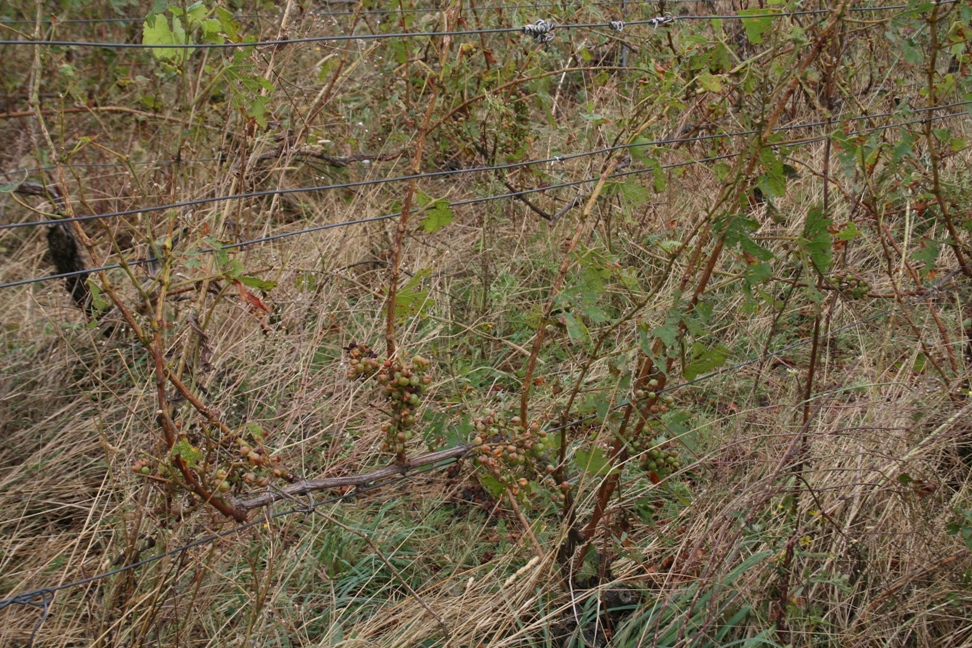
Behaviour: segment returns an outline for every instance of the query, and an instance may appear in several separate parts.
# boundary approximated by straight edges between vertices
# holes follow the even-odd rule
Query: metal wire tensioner
[[[538,19],[535,23],[525,25],[521,28],[523,33],[532,36],[536,44],[546,44],[550,42],[554,39],[554,35],[553,31],[556,26],[553,22],[542,19]]]
[[[655,30],[660,26],[671,24],[675,21],[675,17],[668,15],[663,16],[658,16],[647,21],[647,24],[651,25]]]

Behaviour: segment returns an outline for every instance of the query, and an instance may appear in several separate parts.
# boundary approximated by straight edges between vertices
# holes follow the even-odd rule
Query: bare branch
[[[371,485],[395,477],[403,475],[415,469],[440,462],[447,459],[463,457],[475,446],[464,444],[452,448],[423,455],[410,459],[403,463],[395,463],[365,474],[334,477],[326,477],[300,481],[277,491],[265,493],[255,498],[236,502],[236,508],[250,510],[272,504],[276,501],[317,491],[345,487],[361,487]]]

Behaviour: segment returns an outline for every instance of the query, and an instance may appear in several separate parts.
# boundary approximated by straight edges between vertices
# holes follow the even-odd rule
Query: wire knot
[[[522,26],[522,32],[532,37],[536,44],[546,44],[550,42],[554,39],[554,35],[553,31],[556,26],[552,21],[547,21],[543,19],[538,19],[535,23]]]
[[[669,15],[663,16],[658,16],[649,20],[647,24],[651,25],[655,30],[660,26],[671,24],[675,21],[675,18]]]
[[[624,21],[617,20],[619,21],[613,21],[609,22],[609,28],[613,31],[619,32],[619,33],[623,31],[625,25]]]

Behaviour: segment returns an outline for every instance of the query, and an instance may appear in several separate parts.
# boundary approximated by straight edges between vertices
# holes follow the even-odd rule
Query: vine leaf
[[[493,498],[498,500],[503,496],[506,490],[502,483],[501,483],[491,475],[485,474],[480,477],[480,483]]]
[[[607,476],[611,471],[610,460],[606,457],[600,448],[593,448],[589,451],[579,450],[575,453],[574,462],[577,468],[595,476]]]
[[[844,241],[848,241],[861,236],[861,232],[857,227],[855,221],[849,221],[836,235],[839,240]]]
[[[589,341],[590,335],[587,327],[580,318],[569,312],[564,312],[562,315],[563,321],[567,329],[568,335],[572,342],[585,342]]]
[[[630,181],[619,184],[621,192],[628,201],[635,205],[642,205],[650,200],[650,195],[649,191],[637,183]]]
[[[427,268],[416,272],[408,282],[396,292],[396,309],[399,317],[406,317],[420,314],[434,305],[435,300],[429,297],[429,290],[422,287],[423,282],[432,273],[431,269]]]
[[[167,19],[163,16],[155,14],[148,17],[143,25],[143,44],[150,45],[179,45],[187,43],[186,34],[180,19],[173,17],[171,29]],[[160,48],[152,48],[151,52],[156,59],[174,62],[182,62],[187,59],[192,49]]]
[[[767,147],[760,150],[760,161],[762,165],[766,170],[765,174],[759,178],[758,184],[765,192],[775,197],[781,197],[785,195],[786,191],[786,183],[787,171],[782,161],[773,153],[772,149]]]
[[[239,276],[238,278],[241,283],[249,287],[267,291],[271,290],[278,285],[277,282],[270,281],[251,276]]]
[[[821,208],[815,206],[808,211],[803,234],[799,242],[801,247],[809,257],[816,270],[822,274],[828,272],[832,264],[833,243],[829,228],[832,223],[831,219],[825,217]]]
[[[923,239],[920,245],[912,254],[912,258],[920,264],[919,272],[922,278],[927,278],[929,274],[935,267],[943,242],[931,239]]]
[[[723,86],[721,78],[719,76],[711,74],[708,70],[703,70],[698,77],[699,85],[708,92],[718,93],[723,90]]]
[[[421,225],[427,233],[434,233],[451,224],[454,218],[454,214],[451,208],[448,200],[444,199],[435,200],[423,192],[419,191],[418,196],[419,203],[426,212],[425,218],[421,221]]]
[[[252,310],[252,312],[262,311],[268,313],[271,311],[260,298],[248,290],[247,289],[242,281],[238,279],[233,279],[233,283],[237,288],[241,298]]]
[[[181,458],[188,466],[192,466],[203,458],[203,454],[186,439],[182,438],[172,446],[170,455],[174,458]]]
[[[696,343],[691,350],[692,361],[688,362],[683,371],[684,376],[686,380],[693,380],[698,376],[709,372],[725,364],[729,356],[728,349],[720,345],[710,348],[706,348],[702,343]]]
[[[86,282],[91,298],[91,304],[96,312],[101,313],[106,312],[111,305],[111,301],[104,297],[99,285],[95,282],[93,278],[89,277]]]
[[[772,17],[767,15],[776,11],[766,8],[754,8],[737,11],[738,15],[742,17],[742,22],[746,32],[747,39],[753,44],[758,44],[763,42],[763,36],[772,29],[773,23]],[[748,18],[746,16],[755,16]]]

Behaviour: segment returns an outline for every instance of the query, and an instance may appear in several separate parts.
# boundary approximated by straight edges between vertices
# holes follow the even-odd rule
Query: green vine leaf
[[[479,478],[481,484],[494,499],[498,499],[502,498],[506,490],[505,486],[491,475],[483,474]]]
[[[720,77],[712,74],[707,70],[703,70],[698,77],[699,85],[707,91],[717,93],[723,90],[722,82]]]
[[[91,299],[91,304],[95,311],[101,314],[110,308],[111,304],[110,300],[105,297],[102,292],[99,285],[95,282],[93,278],[89,277],[86,282]]]
[[[428,196],[419,191],[419,202],[426,211],[426,215],[421,222],[421,225],[426,232],[431,234],[438,231],[452,223],[454,219],[454,214],[451,208],[448,200],[444,199],[433,200]]]
[[[217,7],[216,12],[216,19],[227,37],[234,42],[239,42],[240,25],[235,19],[231,12],[222,7]]]
[[[943,242],[931,239],[923,239],[920,245],[912,254],[912,258],[920,264],[919,272],[922,278],[926,278],[931,271],[934,270]]]
[[[179,17],[173,17],[171,29],[167,19],[161,15],[153,14],[148,17],[143,25],[143,44],[150,45],[181,45],[187,43],[186,31],[183,27],[182,22]],[[177,63],[185,62],[191,52],[191,48],[151,48],[151,52],[156,59]]]
[[[203,454],[194,446],[187,441],[189,440],[182,438],[172,448],[170,455],[174,458],[178,457],[185,461],[187,465],[192,466],[203,458]]]
[[[238,278],[240,282],[249,287],[256,288],[261,290],[268,291],[274,288],[278,285],[277,282],[262,279],[252,276],[239,276]]]
[[[241,261],[235,258],[233,258],[226,263],[224,267],[224,273],[230,277],[235,278],[239,278],[244,271],[244,267]]]
[[[773,18],[765,14],[775,13],[774,10],[766,8],[752,8],[738,11],[738,15],[743,16],[742,20],[746,35],[750,43],[755,44],[763,43],[763,36],[772,29],[773,23]],[[762,16],[747,18],[745,16]]]
[[[254,95],[249,100],[249,105],[246,111],[246,115],[253,118],[261,128],[266,128],[268,124],[267,117],[267,105],[270,101],[270,97],[259,95]]]
[[[400,318],[416,315],[421,315],[423,311],[435,305],[435,300],[429,297],[429,290],[421,288],[423,280],[431,274],[431,269],[423,269],[415,274],[406,284],[397,291],[395,300],[397,313]]]
[[[862,235],[861,231],[857,227],[855,221],[849,221],[846,226],[841,229],[836,235],[837,238],[842,241],[849,241]]]
[[[686,380],[693,380],[700,375],[705,374],[724,365],[729,357],[729,353],[728,349],[720,345],[711,348],[707,348],[700,343],[696,343],[692,348],[691,352],[692,360],[684,367],[683,374]]]
[[[759,186],[767,193],[775,197],[781,197],[785,195],[786,191],[786,178],[787,172],[783,163],[774,153],[772,149],[767,147],[760,150],[760,161],[766,172],[758,181]]]
[[[593,448],[589,451],[579,450],[575,453],[574,460],[575,466],[579,469],[596,476],[606,476],[611,472],[611,468],[609,460],[600,448]]]
[[[634,205],[642,205],[650,200],[650,195],[649,191],[640,185],[632,181],[628,181],[620,184],[620,189],[623,196]]]
[[[805,224],[803,235],[799,241],[800,246],[809,257],[816,270],[822,274],[827,273],[832,265],[833,241],[828,228],[832,223],[831,219],[825,217],[820,207],[813,207],[808,212]]]

